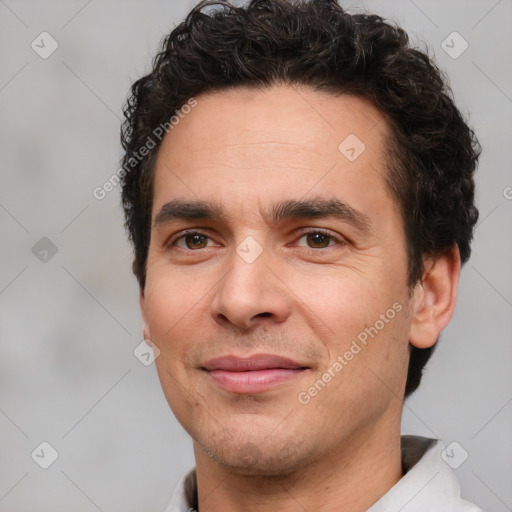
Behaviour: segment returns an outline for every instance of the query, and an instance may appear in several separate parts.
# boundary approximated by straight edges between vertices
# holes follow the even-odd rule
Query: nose
[[[211,304],[211,313],[214,321],[225,328],[235,328],[239,330],[248,331],[259,325],[266,325],[284,322],[290,314],[290,291],[279,277],[278,272],[268,265],[269,261],[264,252],[254,261],[250,262],[246,261],[234,250],[229,262],[229,269],[215,289]]]

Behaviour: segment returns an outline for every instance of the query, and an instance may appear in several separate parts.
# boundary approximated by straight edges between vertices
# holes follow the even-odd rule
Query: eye
[[[209,237],[201,233],[192,231],[181,235],[174,240],[171,244],[171,246],[175,246],[181,249],[186,250],[193,250],[202,249],[207,247],[208,240],[212,240]]]
[[[338,245],[344,246],[346,242],[342,239],[335,236],[330,232],[322,230],[317,229],[302,233],[298,240],[297,245],[303,247],[315,250],[318,249],[324,249]],[[212,239],[208,236],[200,232],[194,231],[187,231],[176,238],[169,245],[176,248],[187,251],[194,251],[207,248],[213,245]],[[306,243],[301,243],[302,239]]]
[[[321,230],[314,230],[307,232],[303,233],[299,240],[305,239],[306,245],[298,243],[299,246],[306,247],[313,249],[323,249],[338,244],[344,245],[344,241],[337,238],[329,232]]]

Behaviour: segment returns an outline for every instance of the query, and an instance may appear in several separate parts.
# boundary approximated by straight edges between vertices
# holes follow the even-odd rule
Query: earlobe
[[[427,348],[433,346],[438,338],[440,333],[449,322],[455,309],[461,265],[458,247],[454,245],[450,251],[439,255],[434,259],[430,259],[425,262],[425,270],[423,279],[415,286],[413,300],[413,309],[409,341],[412,345],[418,348]]]

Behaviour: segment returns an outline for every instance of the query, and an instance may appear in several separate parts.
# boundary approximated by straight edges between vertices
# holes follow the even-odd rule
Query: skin
[[[153,222],[164,204],[176,199],[217,202],[226,211],[225,219],[177,220],[152,225],[145,289],[139,294],[145,335],[161,350],[156,365],[163,391],[175,415],[194,441],[200,512],[224,511],[335,511],[365,511],[401,478],[400,425],[410,346],[431,347],[452,316],[461,266],[457,249],[426,262],[424,279],[411,290],[407,285],[407,259],[402,218],[398,206],[386,184],[385,137],[391,129],[382,114],[367,101],[353,96],[336,96],[281,84],[261,91],[242,88],[197,96],[197,105],[164,137],[155,168]],[[309,369],[261,394],[236,394],[220,389],[201,367],[208,359],[228,354],[244,357],[259,353],[277,354],[300,362]],[[273,223],[264,215],[275,202],[335,197],[363,215],[369,222],[366,230],[360,230],[348,220],[333,218],[292,218]],[[308,404],[299,403],[298,394],[310,388],[349,349],[353,340],[397,303],[403,307]],[[352,162],[337,147],[349,134],[356,134],[366,149]],[[250,235],[263,251],[251,264],[244,260],[235,249]],[[185,230],[199,231],[203,238],[179,238]],[[332,238],[305,234],[318,228],[328,231]]]

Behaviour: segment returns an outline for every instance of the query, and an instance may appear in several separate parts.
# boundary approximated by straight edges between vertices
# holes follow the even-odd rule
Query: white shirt
[[[480,508],[461,498],[459,484],[453,471],[441,456],[441,452],[446,448],[442,441],[417,436],[401,435],[402,464],[404,476],[384,495],[366,511],[369,512],[483,512]],[[197,504],[197,489],[195,468],[191,468],[182,479],[174,492],[171,502],[165,512],[192,512],[196,510]]]

